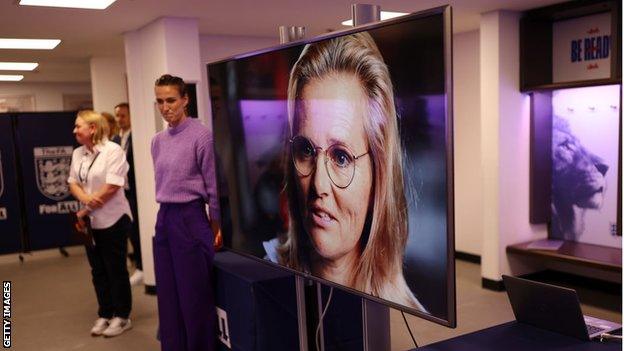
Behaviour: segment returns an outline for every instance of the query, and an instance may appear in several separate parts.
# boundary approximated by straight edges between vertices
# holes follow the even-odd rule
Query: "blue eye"
[[[353,157],[345,150],[339,147],[336,147],[331,149],[329,153],[329,157],[330,157],[332,162],[337,166],[341,168],[346,168],[350,166],[353,162]]]

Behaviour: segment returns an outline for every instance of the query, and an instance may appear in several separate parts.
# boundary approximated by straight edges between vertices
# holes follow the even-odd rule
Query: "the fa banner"
[[[29,249],[34,250],[66,246],[74,244],[69,223],[69,213],[79,209],[79,203],[71,196],[67,182],[73,149],[77,145],[72,132],[76,115],[72,112],[51,112],[49,113],[22,113],[16,114],[16,130],[18,149],[20,157],[21,170],[29,243]]]
[[[12,127],[12,120],[9,114],[0,113],[0,254],[6,254],[22,251],[22,233],[18,186],[16,168],[17,168]]]
[[[37,187],[42,194],[48,198],[54,200],[62,200],[66,198],[70,195],[69,188],[67,181],[69,173],[73,148],[70,144],[70,146],[36,147],[33,150],[35,166],[36,178]]]

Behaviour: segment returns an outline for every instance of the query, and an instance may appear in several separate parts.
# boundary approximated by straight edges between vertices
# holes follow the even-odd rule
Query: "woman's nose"
[[[331,187],[331,181],[326,170],[325,158],[323,153],[319,153],[316,159],[316,166],[311,176],[313,177],[313,184],[316,192],[318,196],[321,196],[329,194]]]

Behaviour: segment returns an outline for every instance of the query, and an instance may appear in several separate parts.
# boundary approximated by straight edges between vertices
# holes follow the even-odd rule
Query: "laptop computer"
[[[503,280],[516,320],[536,327],[585,340],[600,337],[601,334],[622,328],[620,324],[582,315],[579,300],[575,290],[520,278],[503,275]]]

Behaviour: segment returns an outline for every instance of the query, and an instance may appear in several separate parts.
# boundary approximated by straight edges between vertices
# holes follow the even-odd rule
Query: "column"
[[[481,15],[480,24],[480,90],[481,120],[481,148],[483,179],[483,241],[481,271],[484,285],[494,288],[502,289],[501,274],[521,274],[532,268],[520,262],[508,260],[505,250],[508,245],[520,242],[544,238],[548,235],[546,225],[530,225],[529,220],[529,152],[530,102],[528,94],[522,94],[519,90],[519,13],[507,11],[493,11]]]
[[[114,113],[114,106],[121,102],[127,102],[128,96],[126,78],[126,71],[124,58],[120,57],[92,57],[90,60],[90,67],[92,94],[94,110],[98,112],[105,112]]]

